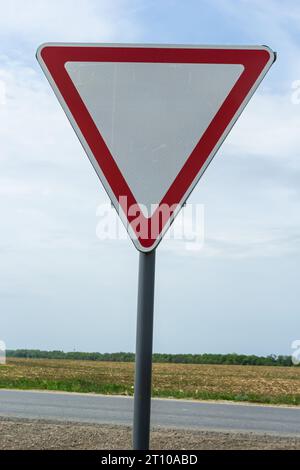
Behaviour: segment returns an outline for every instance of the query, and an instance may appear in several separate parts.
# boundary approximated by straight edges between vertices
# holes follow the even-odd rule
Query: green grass
[[[158,363],[153,365],[153,389],[152,393],[154,397],[202,400],[227,400],[241,402],[263,403],[268,404],[300,405],[300,368],[285,367],[224,365],[178,364],[162,364]],[[127,362],[115,362],[67,360],[63,359],[38,359],[8,358],[6,365],[0,366],[0,388],[45,390],[116,395],[133,395],[134,371],[134,364]]]
[[[21,379],[0,379],[0,389],[6,388],[9,389],[20,389],[24,390],[33,389],[59,391],[75,392],[82,393],[114,394],[127,395],[133,394],[133,392],[125,386],[121,384],[105,383],[101,384],[95,383],[91,383],[90,381],[81,379],[63,380],[35,379],[19,378]]]
[[[133,388],[122,384],[110,383],[93,383],[89,380],[80,379],[60,380],[17,378],[12,379],[0,378],[0,388],[28,390],[41,390],[60,391],[84,393],[92,393],[110,395],[122,395],[133,396]],[[223,392],[201,391],[194,392],[174,390],[170,389],[158,390],[154,388],[151,396],[163,398],[188,399],[203,400],[227,400],[241,402],[246,402],[277,405],[281,404],[290,405],[300,405],[300,395],[285,395],[269,396],[251,393],[243,394],[236,394],[228,392]]]
[[[240,402],[246,402],[266,404],[272,404],[277,405],[281,404],[290,405],[300,405],[300,395],[287,395],[269,396],[259,395],[251,393],[243,394],[237,394],[226,392],[209,392],[205,391],[203,392],[199,391],[194,393],[184,392],[172,390],[166,390],[158,392],[157,394],[154,389],[153,395],[154,397],[169,398],[183,399],[206,400],[224,400]]]

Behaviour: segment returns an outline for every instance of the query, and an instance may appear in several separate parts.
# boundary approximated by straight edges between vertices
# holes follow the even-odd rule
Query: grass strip
[[[60,380],[16,378],[0,378],[0,388],[28,390],[47,390],[86,393],[92,393],[110,395],[118,395],[133,396],[133,388],[123,384],[113,383],[95,383],[88,380],[80,379]],[[227,392],[200,391],[198,390],[194,392],[177,390],[162,390],[154,388],[152,392],[152,397],[163,398],[188,399],[201,400],[227,400],[241,402],[247,402],[265,404],[272,404],[277,405],[281,404],[290,405],[300,405],[300,394],[290,395],[282,395],[270,396],[251,393],[236,394]]]

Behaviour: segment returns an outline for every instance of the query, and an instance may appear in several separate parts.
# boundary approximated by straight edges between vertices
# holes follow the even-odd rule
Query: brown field
[[[300,404],[300,368],[292,367],[264,366],[209,365],[175,364],[162,364],[154,363],[153,368],[153,395],[159,397],[166,397],[200,399],[217,399],[280,404]],[[134,363],[105,362],[70,360],[21,359],[17,358],[9,358],[6,366],[0,366],[0,388],[39,389],[58,390],[112,394],[133,395],[133,387]]]

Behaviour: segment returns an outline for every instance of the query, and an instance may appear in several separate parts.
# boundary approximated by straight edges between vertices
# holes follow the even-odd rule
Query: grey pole
[[[135,372],[134,401],[133,438],[133,450],[149,450],[150,426],[151,397],[152,361],[153,325],[154,290],[155,278],[155,250],[148,253],[140,252],[139,259],[139,270],[138,293],[136,343]]]

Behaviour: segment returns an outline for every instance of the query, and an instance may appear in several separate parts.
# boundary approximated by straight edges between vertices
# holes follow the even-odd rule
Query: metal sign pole
[[[150,428],[151,396],[152,360],[153,326],[154,292],[155,276],[155,250],[147,253],[140,252],[139,257],[139,270],[138,293],[136,342],[135,373],[134,401],[133,436],[133,450],[149,450]]]

